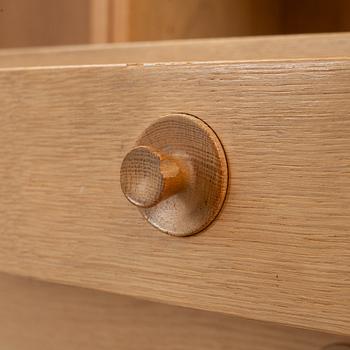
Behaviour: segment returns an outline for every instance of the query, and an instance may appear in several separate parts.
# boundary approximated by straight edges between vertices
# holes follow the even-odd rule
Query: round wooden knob
[[[124,158],[121,168],[121,187],[125,195],[129,201],[139,207],[145,208],[154,206],[158,203],[183,189],[186,183],[186,172],[180,161],[168,155],[163,154],[158,151],[147,146],[140,146],[131,150]]]
[[[178,236],[186,236],[199,232],[208,226],[218,214],[224,202],[228,181],[228,172],[225,154],[219,139],[208,125],[196,117],[184,114],[175,114],[158,120],[147,128],[138,140],[135,147],[125,157],[121,165],[120,176],[121,188],[128,200],[133,204],[138,207],[143,216],[154,226],[167,233]]]

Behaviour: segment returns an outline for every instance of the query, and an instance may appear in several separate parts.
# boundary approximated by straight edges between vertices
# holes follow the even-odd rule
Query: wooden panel
[[[110,11],[109,20],[110,24],[109,29],[109,42],[130,41],[130,0],[109,0],[109,5]],[[147,14],[144,15],[147,16]]]
[[[169,0],[109,0],[112,16],[109,16],[111,34],[108,41],[121,41],[160,40],[234,36],[247,35],[256,35],[302,33],[329,32],[341,32],[350,30],[349,14],[350,6],[348,0],[307,0],[301,1],[287,0]]]
[[[281,14],[281,33],[296,33],[319,32],[333,32],[350,31],[350,2],[347,0],[334,0],[330,1],[326,0],[306,0],[302,1],[288,0],[283,0],[283,4]]]
[[[350,329],[350,175],[350,121],[347,117],[350,109],[350,60],[340,60],[173,64],[62,67],[0,70],[0,114],[2,119],[0,146],[0,270],[38,278],[148,298],[175,304],[228,313],[235,315],[348,334]],[[207,121],[220,137],[227,154],[231,175],[228,197],[220,216],[206,232],[185,239],[170,237],[149,226],[121,192],[118,175],[122,158],[145,128],[158,118],[175,111],[191,113]]]
[[[174,1],[154,0],[129,0],[129,40],[155,40],[218,37],[244,35],[275,34],[279,32],[279,20],[280,2],[275,0],[262,0],[258,1],[252,0],[178,0]]]
[[[111,0],[89,0],[90,4],[89,10],[90,12],[90,32],[89,34],[91,43],[105,43],[109,41],[110,24],[109,20],[110,20],[108,15],[110,10],[109,4]]]
[[[218,37],[291,33],[345,31],[350,29],[349,20],[349,2],[345,0],[306,0],[302,2],[287,0],[174,0],[168,1],[158,0],[5,0],[0,0],[0,47],[36,46],[87,43],[102,43],[120,41],[132,41]]]
[[[327,57],[350,57],[350,33],[342,34],[328,34],[260,37],[221,39],[191,40],[145,43],[113,44],[50,48],[22,49],[0,50],[0,67],[37,66],[60,65],[95,64],[128,63],[140,63],[186,61],[208,61],[241,60],[286,59]]]
[[[0,335],[2,347],[8,350],[67,349],[93,349],[154,350],[167,348],[184,350],[223,349],[247,350],[259,348],[259,350],[320,350],[328,344],[350,341],[350,338],[280,326],[271,324],[245,320],[219,314],[159,304],[116,295],[78,288],[39,282],[1,274],[0,279]]]
[[[0,47],[9,47],[47,45],[56,45],[86,43],[90,41],[89,34],[89,28],[90,24],[89,19],[90,14],[89,7],[89,1],[85,0],[4,0],[0,0]]]
[[[90,2],[91,19],[90,34],[92,43],[100,43],[129,41],[130,23],[130,15],[129,10],[130,0],[89,0]]]
[[[249,35],[262,35],[300,33],[331,32],[342,32],[350,30],[349,14],[350,6],[347,0],[307,0],[301,1],[287,0],[169,0],[90,0],[100,7],[101,2],[108,3],[109,10],[101,12],[94,10],[91,15],[108,23],[109,36],[102,38],[101,42],[157,40],[221,37]],[[94,27],[99,31],[100,27]]]

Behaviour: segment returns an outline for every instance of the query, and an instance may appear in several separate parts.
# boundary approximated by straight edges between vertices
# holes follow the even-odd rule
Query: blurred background
[[[0,0],[0,48],[18,47],[119,42],[218,37],[280,34],[328,32],[350,31],[350,0],[344,0],[153,0]]]

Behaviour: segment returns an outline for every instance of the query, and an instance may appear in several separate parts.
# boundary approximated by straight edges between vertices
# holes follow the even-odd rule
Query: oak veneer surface
[[[0,50],[0,67],[40,66],[61,65],[104,64],[123,63],[140,63],[186,61],[254,60],[313,58],[346,57],[350,57],[350,34],[345,32],[340,34],[331,34],[276,36],[193,40],[180,40],[155,42],[74,46]]]
[[[0,274],[0,343],[2,348],[7,350],[68,349],[99,349],[103,350],[116,349],[130,350],[134,349],[153,350],[168,348],[186,350],[208,349],[213,350],[225,349],[246,350],[254,349],[265,350],[320,350],[326,345],[350,341],[350,337],[345,337],[247,320],[209,312],[165,305],[97,291],[47,283]]]
[[[2,271],[41,279],[152,299],[169,303],[350,335],[350,117],[350,59],[232,63],[172,64],[32,68],[0,70],[1,127],[0,132],[0,267]],[[123,157],[134,145],[137,138],[150,123],[173,112],[191,113],[207,121],[220,137],[227,155],[230,177],[227,199],[219,217],[205,232],[186,238],[169,237],[150,226],[124,197],[120,189],[119,172]]]

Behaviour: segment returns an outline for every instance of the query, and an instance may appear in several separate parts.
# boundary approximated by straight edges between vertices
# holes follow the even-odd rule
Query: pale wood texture
[[[0,148],[0,267],[2,271],[177,304],[259,319],[347,334],[350,330],[350,175],[350,84],[350,60],[341,59],[259,62],[129,65],[84,67],[16,69],[0,70],[1,127]],[[208,122],[220,137],[227,155],[231,175],[227,200],[217,220],[205,232],[186,238],[175,238],[160,233],[144,221],[122,194],[118,176],[123,156],[134,145],[134,141],[151,122],[176,110],[193,114]]]
[[[0,330],[1,348],[8,350],[35,350],[39,349],[62,350],[82,349],[89,350],[113,350],[117,349],[128,350],[161,350],[165,349],[178,350],[220,350],[224,349],[247,350],[255,349],[264,350],[320,350],[325,346],[335,343],[350,342],[350,338],[253,321],[203,311],[165,305],[139,300],[133,298],[78,288],[39,282],[0,274]]]
[[[146,128],[137,141],[138,146],[126,155],[121,166],[120,177],[121,187],[124,193],[131,203],[138,206],[141,213],[151,224],[164,232],[177,236],[188,236],[199,232],[206,228],[216,217],[222,207],[226,194],[228,182],[228,169],[225,154],[219,139],[211,128],[201,120],[191,115],[176,113],[159,119]]]
[[[0,0],[0,47],[7,47],[57,45],[63,45],[87,43],[90,41],[90,21],[89,0]]]
[[[109,64],[118,63],[141,63],[191,61],[214,61],[247,60],[288,59],[311,58],[350,57],[350,33],[330,34],[256,37],[221,39],[187,40],[157,42],[76,46],[68,47],[46,48],[0,50],[0,67],[42,66],[57,65]]]

